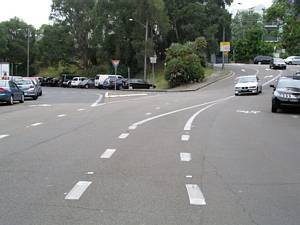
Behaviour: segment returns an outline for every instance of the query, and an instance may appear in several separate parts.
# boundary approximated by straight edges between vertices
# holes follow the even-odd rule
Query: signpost
[[[230,52],[230,49],[231,45],[230,47],[230,42],[222,41],[224,42],[220,42],[220,50],[222,53],[222,59],[223,57],[222,62],[223,60],[222,65],[222,69],[224,69],[225,54],[227,56],[228,56],[228,52]]]
[[[154,69],[156,62],[157,64],[157,56],[152,56],[154,57],[150,57],[150,62],[152,65],[152,76],[153,74],[152,79],[152,83],[154,86],[155,80],[155,67]]]
[[[115,70],[115,91],[117,88],[117,71],[120,61],[121,60],[112,60],[112,64]]]

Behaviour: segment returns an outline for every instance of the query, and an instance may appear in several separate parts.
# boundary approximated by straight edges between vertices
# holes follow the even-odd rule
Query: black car
[[[290,76],[284,77],[279,78],[279,79],[276,85],[271,85],[269,86],[274,88],[272,99],[272,110],[271,110],[274,114],[279,109],[280,109],[288,107],[296,107],[300,108],[300,76],[294,75]]]
[[[254,64],[270,64],[273,58],[270,56],[256,56],[254,59]]]
[[[80,88],[88,88],[86,89],[91,88],[95,88],[95,80],[93,79],[86,79],[82,81],[78,84],[79,89]]]
[[[116,80],[116,78],[112,76],[112,77],[107,78],[103,83],[103,88],[106,89],[115,89],[115,88],[119,90],[121,89],[125,89],[128,88],[128,84],[127,80],[122,78],[117,78]],[[115,84],[116,82],[116,86]]]
[[[286,69],[286,65],[285,61],[281,58],[273,58],[270,64],[270,69],[281,69],[285,70]]]
[[[128,81],[129,87],[133,89],[146,89],[155,88],[156,86],[152,84],[148,83],[148,82],[141,79],[131,79],[129,80]]]
[[[77,76],[76,75],[64,74],[63,73],[60,77],[59,82],[59,86],[62,87],[71,87],[71,83],[73,78]]]

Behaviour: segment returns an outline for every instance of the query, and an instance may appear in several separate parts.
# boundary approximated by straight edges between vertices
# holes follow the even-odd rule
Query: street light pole
[[[29,28],[27,28],[27,77],[29,77],[29,70],[30,56],[30,49],[29,34],[30,36]]]
[[[145,50],[144,55],[144,79],[146,82],[147,78],[147,49],[148,33],[148,24],[149,26],[148,22],[149,24],[148,18],[146,19],[145,32],[145,48],[144,52]]]

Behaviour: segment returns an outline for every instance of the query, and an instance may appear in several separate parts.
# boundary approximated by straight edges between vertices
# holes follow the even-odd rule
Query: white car
[[[300,56],[290,56],[285,59],[284,60],[286,64],[293,65],[300,65]]]
[[[238,77],[235,85],[234,92],[235,90],[235,95],[248,94],[257,94],[262,93],[262,85],[259,78],[255,75],[249,75],[247,76],[242,76]]]
[[[71,82],[71,87],[78,87],[78,86],[80,82],[85,80],[88,78],[84,77],[74,77]]]
[[[115,78],[113,77],[117,76],[117,79],[124,79],[123,76],[119,75],[115,75],[103,74],[99,74],[95,76],[95,87],[100,88],[104,87],[103,86],[104,81],[108,78]]]

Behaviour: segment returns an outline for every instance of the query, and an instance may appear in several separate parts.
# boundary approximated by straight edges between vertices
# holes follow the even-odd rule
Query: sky
[[[49,24],[49,17],[51,9],[52,0],[0,0],[0,22],[9,20],[10,18],[17,17],[21,19],[27,23],[32,25],[36,28],[39,28],[43,24]],[[272,4],[272,0],[234,0],[234,2],[229,9],[230,12],[235,12],[242,9],[248,9],[256,5],[262,4],[268,7]]]

